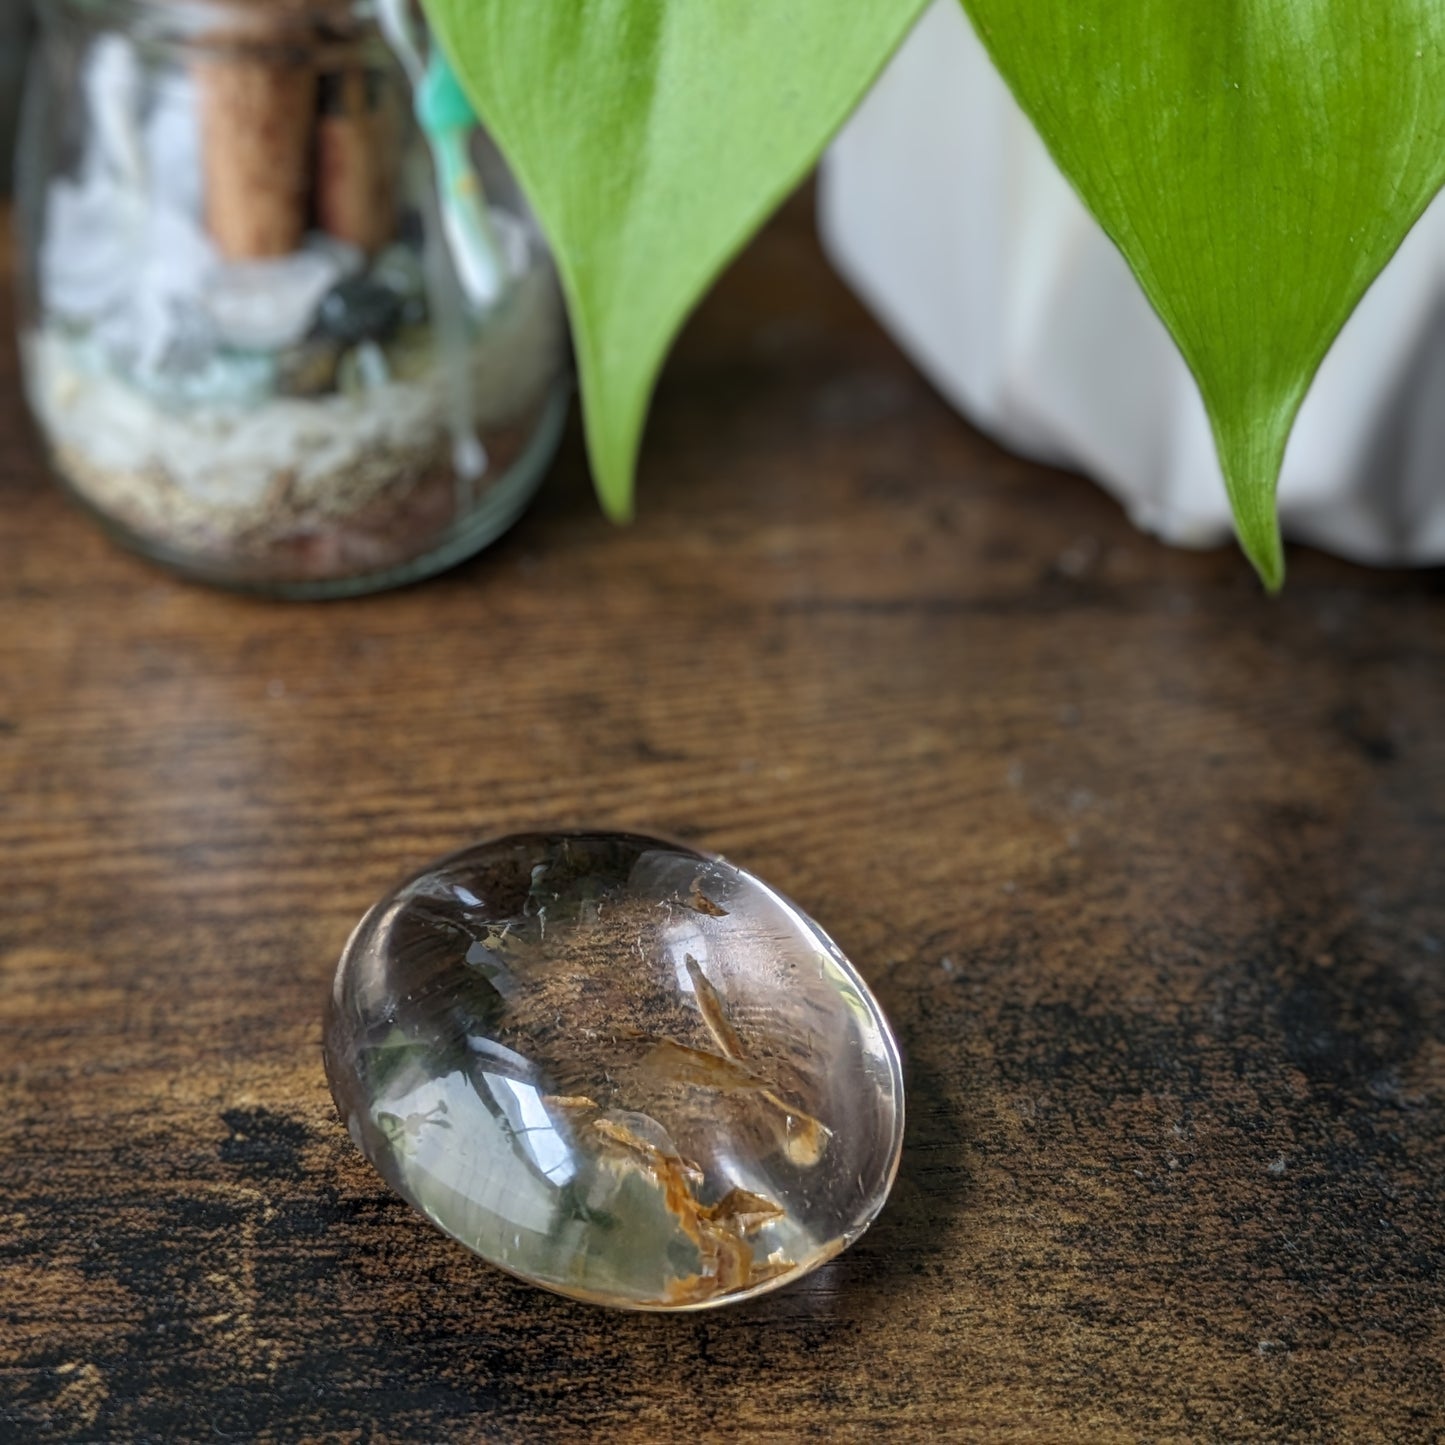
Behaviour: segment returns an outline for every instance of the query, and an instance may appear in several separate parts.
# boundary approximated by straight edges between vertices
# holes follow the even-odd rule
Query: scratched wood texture
[[[657,397],[635,527],[614,530],[591,502],[575,430],[540,502],[508,540],[445,578],[390,596],[333,605],[270,605],[183,585],[110,546],[48,486],[5,353],[0,401],[0,1435],[4,1440],[1426,1440],[1445,1429],[1445,591],[1440,573],[1383,574],[1296,551],[1284,599],[1265,600],[1237,555],[1172,552],[1131,531],[1115,505],[1086,482],[1012,459],[951,415],[824,268],[801,200],[743,258],[689,330]],[[745,862],[813,911],[874,983],[907,1052],[910,1110],[905,1159],[892,1204],[856,1249],[788,1292],[727,1312],[675,1318],[613,1315],[532,1291],[468,1257],[383,1189],[334,1118],[318,1054],[322,994],[349,925],[402,871],[494,829],[577,820],[662,828]]]

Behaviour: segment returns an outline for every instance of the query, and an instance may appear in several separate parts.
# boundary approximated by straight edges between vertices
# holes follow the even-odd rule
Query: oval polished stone
[[[747,1298],[795,1279],[849,1246],[880,1211],[897,1169],[904,1121],[899,1053],[877,1003],[847,960],[812,921],[755,876],[727,862],[657,838],[603,831],[518,834],[479,844],[439,862],[381,901],[357,926],[336,972],[324,1043],[332,1094],[354,1140],[389,1183],[440,1228],[494,1264],[536,1285],[592,1302],[642,1309],[694,1309]]]

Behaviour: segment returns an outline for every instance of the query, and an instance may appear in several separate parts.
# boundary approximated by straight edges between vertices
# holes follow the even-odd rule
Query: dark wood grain
[[[1246,1439],[1430,1440],[1445,1432],[1445,586],[1439,573],[1385,574],[1297,552],[1284,599],[1267,601],[1236,554],[1171,552],[1132,532],[1115,506],[1086,482],[1010,459],[949,413],[824,268],[799,204],[741,260],[690,329],[662,385],[648,440],[637,525],[617,531],[597,515],[574,434],[540,503],[509,539],[449,576],[392,596],[328,605],[271,605],[184,585],[113,548],[48,485],[5,354],[0,410],[0,1438],[97,1440]],[[657,828],[729,854],[788,892],[830,929],[876,987],[907,1051],[911,1107],[905,1161],[892,1204],[858,1247],[799,1286],[753,1305],[695,1318],[615,1316],[526,1289],[435,1234],[381,1186],[334,1118],[318,1054],[321,998],[349,925],[400,873],[485,832],[577,820]]]

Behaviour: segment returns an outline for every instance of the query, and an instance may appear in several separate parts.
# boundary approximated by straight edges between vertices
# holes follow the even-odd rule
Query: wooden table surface
[[[505,542],[444,578],[389,596],[327,605],[267,604],[188,586],[113,548],[48,485],[6,354],[0,396],[0,1435],[4,1440],[989,1440],[1440,1439],[1445,1422],[1445,591],[1440,573],[1378,573],[1297,551],[1283,600],[1265,599],[1238,554],[1173,552],[1140,535],[1091,484],[1010,458],[954,417],[826,270],[798,202],[737,265],[688,332],[661,387],[647,443],[637,525],[618,531],[598,516],[574,432],[537,507]],[[811,910],[874,984],[907,1053],[910,1125],[892,1203],[857,1247],[801,1284],[757,1303],[699,1316],[619,1316],[525,1288],[434,1232],[382,1186],[333,1115],[318,1052],[322,998],[349,925],[400,874],[478,835],[577,820],[663,829],[744,862]]]

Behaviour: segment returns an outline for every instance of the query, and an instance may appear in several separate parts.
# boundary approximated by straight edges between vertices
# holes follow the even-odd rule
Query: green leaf
[[[1283,563],[1274,499],[1288,434],[1317,368],[1348,316],[1445,179],[1445,5],[1439,0],[963,0],[985,45],[1062,168],[1126,257],[1197,378],[1211,420],[1243,545],[1269,588],[1282,583]]]
[[[593,471],[603,503],[615,518],[630,515],[635,462],[647,405],[662,361],[683,320],[715,276],[809,169],[924,6],[920,0],[426,0],[429,16],[485,122],[521,181],[556,253],[573,323]]]

